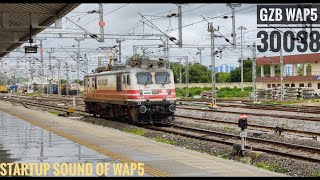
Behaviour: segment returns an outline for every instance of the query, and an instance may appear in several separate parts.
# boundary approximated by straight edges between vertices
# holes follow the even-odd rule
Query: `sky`
[[[165,34],[178,38],[178,17],[167,18],[166,16],[172,13],[178,13],[178,7],[176,4],[164,3],[159,4],[155,3],[144,4],[140,3],[129,3],[115,4],[103,4],[105,25],[104,34]],[[192,3],[188,4],[182,4],[182,37],[183,47],[190,45],[210,47],[210,34],[207,30],[208,22],[212,22],[215,29],[219,29],[219,33],[231,41],[232,25],[231,12],[231,8],[224,3]],[[43,31],[47,33],[54,32],[79,32],[83,33],[85,28],[85,30],[95,34],[100,34],[98,23],[99,17],[98,13],[89,14],[86,12],[99,9],[98,3],[92,3],[88,4],[82,4],[65,16],[83,28],[81,29],[63,17],[63,29],[54,30],[50,29]],[[243,45],[251,45],[255,42],[259,42],[256,36],[258,31],[257,27],[256,4],[241,4],[241,6],[236,8],[236,24],[237,44],[241,43],[241,33],[237,28],[241,26],[247,28],[243,32]],[[73,39],[67,39],[49,38],[50,35],[44,35],[48,37],[43,43],[44,48],[53,48],[60,49],[60,52],[53,53],[53,55],[63,61],[68,61],[73,69],[75,69],[75,61],[69,58],[76,53],[65,52],[61,51],[62,47],[69,48],[78,43]],[[86,49],[92,52],[82,52],[81,57],[85,53],[90,60],[89,72],[97,66],[98,62],[97,56],[106,55],[96,50],[97,48],[102,47],[117,45],[115,39],[108,39],[103,43],[98,42],[94,39],[87,39],[84,41],[80,41],[81,50]],[[215,38],[215,43],[216,47],[227,45],[222,51],[220,57],[216,57],[216,67],[225,64],[232,66],[239,66],[238,60],[241,55],[241,49],[239,45],[235,50],[222,38]],[[177,62],[179,57],[184,56],[188,56],[188,61],[195,62],[200,62],[200,57],[197,48],[179,48],[171,42],[172,47],[169,51],[169,57],[170,61]],[[122,42],[122,60],[133,55],[133,45],[152,45],[157,46],[162,43],[161,41],[139,40],[126,40]],[[211,64],[211,48],[205,48],[202,52],[202,58],[203,64],[207,66]],[[145,51],[150,55],[157,57],[163,56],[163,51],[159,48],[149,48]],[[248,48],[243,48],[243,57],[252,57],[252,50]],[[258,56],[274,56],[279,54],[271,52],[259,53]],[[46,64],[48,61],[48,53],[44,53],[44,57]],[[151,25],[150,22],[157,27],[152,29],[148,24]],[[142,55],[142,50],[138,48],[138,53]],[[75,73],[71,73],[71,78],[75,78]],[[12,52],[11,57],[19,56]],[[225,19],[221,16],[228,16],[229,18]],[[35,57],[40,57],[39,52]],[[208,21],[204,21],[204,16]],[[72,50],[77,51],[76,47]],[[45,36],[40,34],[38,36]]]

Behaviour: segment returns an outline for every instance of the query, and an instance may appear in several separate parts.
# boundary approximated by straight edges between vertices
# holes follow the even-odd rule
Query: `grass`
[[[283,102],[279,101],[272,100],[268,101],[262,101],[262,104],[279,105],[292,105],[298,103],[302,103],[311,101],[312,102],[319,102],[319,100],[317,99],[296,99],[298,100],[294,100],[282,101]]]
[[[40,92],[33,92],[31,93],[24,93],[28,96],[38,96],[43,94]]]
[[[265,163],[264,163],[258,162],[260,163],[256,163],[255,166],[257,166],[257,167],[272,171],[280,173],[285,173],[289,171],[288,169],[284,168],[281,167],[274,163],[269,164]]]
[[[225,130],[232,131],[237,131],[237,129],[233,127],[227,126],[223,126],[224,131]]]
[[[157,136],[158,137],[151,138],[154,139],[156,141],[163,143],[174,145],[177,144],[175,142],[161,137]]]
[[[49,110],[48,112],[55,115],[59,115],[60,113],[61,112]]]
[[[320,177],[320,171],[316,171],[318,172],[312,172],[308,175],[311,177]]]
[[[252,92],[252,87],[245,87],[243,92],[242,93],[241,88],[235,88],[237,87],[232,88],[226,87],[222,87],[224,88],[216,89],[218,90],[216,96],[219,98],[227,99],[232,98],[248,98],[250,93]],[[189,97],[193,97],[194,96],[199,95],[203,92],[211,92],[211,87],[206,87],[202,88],[198,87],[190,87],[189,90]],[[185,97],[186,95],[186,89],[185,87],[183,88],[176,88],[176,93],[177,97]]]
[[[124,129],[121,131],[127,132],[141,136],[143,136],[146,132],[144,130],[140,129]]]

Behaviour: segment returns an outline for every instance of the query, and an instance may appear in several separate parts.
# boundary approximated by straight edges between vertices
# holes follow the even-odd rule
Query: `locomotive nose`
[[[146,106],[143,105],[139,107],[140,114],[141,113],[145,113],[147,110]]]
[[[175,112],[176,108],[176,106],[174,105],[170,105],[169,108],[170,113],[171,112]]]

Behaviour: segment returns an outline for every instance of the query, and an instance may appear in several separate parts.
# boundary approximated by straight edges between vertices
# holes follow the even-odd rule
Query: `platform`
[[[203,153],[198,152],[167,144],[162,143],[140,136],[105,127],[57,116],[46,112],[32,110],[19,106],[15,106],[10,103],[0,101],[0,112],[8,113],[21,121],[25,121],[55,134],[69,140],[86,148],[93,150],[98,153],[101,161],[136,162],[143,162],[145,165],[145,170],[146,176],[235,176],[286,176],[286,175],[273,172],[242,163],[216,157]],[[10,131],[15,132],[14,128],[19,128],[21,123],[17,123],[17,126],[10,126]],[[58,139],[51,139],[52,142]],[[102,154],[106,158],[101,158]],[[36,142],[40,139],[34,139]],[[90,162],[90,158],[87,160]]]

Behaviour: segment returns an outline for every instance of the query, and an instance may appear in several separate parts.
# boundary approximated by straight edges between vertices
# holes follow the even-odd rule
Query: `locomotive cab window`
[[[155,75],[156,83],[159,84],[169,84],[170,82],[170,74],[167,72],[156,72]]]
[[[116,90],[118,91],[122,91],[122,84],[121,79],[121,75],[117,75],[116,78]]]
[[[92,78],[92,86],[90,87],[94,87],[94,78]]]
[[[123,84],[126,84],[126,77],[127,76],[123,75]]]
[[[152,84],[152,77],[150,73],[148,72],[139,72],[141,73],[137,73],[137,83],[143,85]]]
[[[130,75],[127,75],[127,85],[130,85]]]

